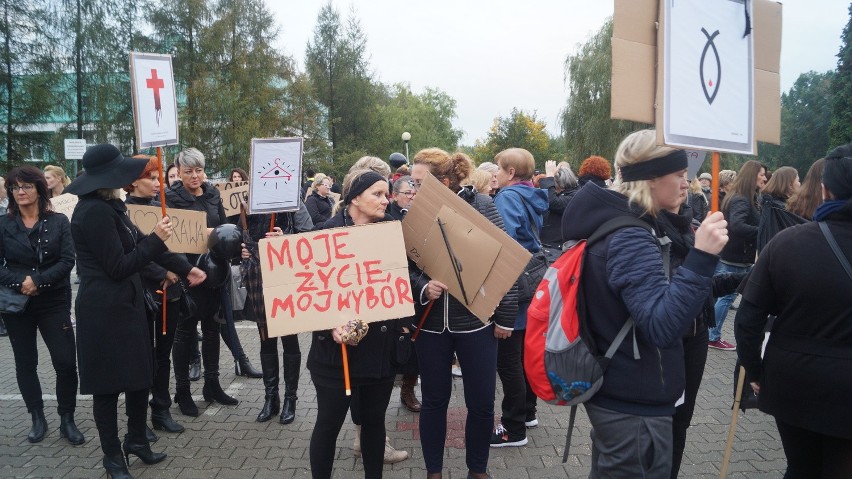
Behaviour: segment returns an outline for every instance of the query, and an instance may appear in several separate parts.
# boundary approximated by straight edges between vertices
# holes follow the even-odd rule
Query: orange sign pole
[[[160,187],[159,190],[162,215],[165,218],[167,214],[166,209],[165,191],[166,185],[164,176],[163,159],[163,155],[161,146],[156,148],[158,163],[158,171]],[[167,297],[166,288],[163,288],[162,293],[162,335],[167,335]]]
[[[341,343],[342,353],[342,359],[344,375],[345,391],[346,396],[351,396],[351,387],[349,369],[347,349],[345,343]]]
[[[712,177],[711,184],[711,191],[712,195],[711,204],[711,211],[715,212],[720,210],[719,197],[719,192],[720,182],[719,178],[720,164],[720,153],[713,151],[711,157],[711,173]]]

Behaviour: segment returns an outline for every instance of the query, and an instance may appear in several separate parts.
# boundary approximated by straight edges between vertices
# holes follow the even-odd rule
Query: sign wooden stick
[[[345,343],[341,343],[342,353],[342,359],[344,376],[345,392],[346,396],[351,396],[351,389],[349,369],[348,360],[347,348]]]
[[[712,193],[711,204],[711,212],[720,211],[719,195],[720,181],[719,177],[720,165],[720,154],[717,152],[712,152],[711,161],[711,173],[712,177],[711,182],[711,189]]]
[[[424,312],[417,326],[417,330],[413,334],[411,340],[412,342],[416,341],[419,334],[427,317],[431,310],[435,300],[430,300],[426,307]]]
[[[158,163],[158,171],[160,187],[159,189],[162,214],[164,218],[167,216],[166,207],[165,192],[166,184],[164,180],[163,158],[162,147],[158,147],[156,148]],[[166,288],[162,288],[162,335],[167,335],[167,295]]]
[[[732,416],[729,426],[727,441],[719,476],[720,479],[726,479],[730,460],[732,452],[734,438],[736,430],[742,394],[744,387],[751,387],[744,384],[746,373],[744,367],[740,366],[739,374],[735,392],[734,402]]]

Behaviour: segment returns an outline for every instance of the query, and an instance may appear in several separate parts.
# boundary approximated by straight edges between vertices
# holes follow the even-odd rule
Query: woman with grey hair
[[[540,240],[545,247],[560,250],[563,240],[561,229],[562,216],[571,199],[578,189],[578,180],[567,162],[563,162],[557,165],[555,161],[550,160],[545,162],[545,171],[546,177],[541,180],[540,188],[548,191],[549,209],[544,221],[540,235]]]

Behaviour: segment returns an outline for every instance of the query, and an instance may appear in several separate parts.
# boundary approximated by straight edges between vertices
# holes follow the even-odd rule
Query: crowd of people
[[[545,161],[542,174],[529,151],[511,147],[478,166],[465,154],[427,147],[408,159],[395,152],[389,163],[370,155],[357,161],[338,185],[331,176],[308,169],[297,211],[275,215],[245,213],[227,217],[219,190],[207,179],[204,153],[192,147],[180,151],[169,166],[150,156],[125,157],[114,145],[92,145],[83,156],[83,173],[72,182],[59,167],[18,166],[2,178],[7,211],[0,219],[0,285],[6,293],[28,297],[23,311],[2,313],[13,351],[18,386],[33,423],[26,440],[40,443],[48,432],[39,376],[36,334],[40,331],[55,370],[59,434],[75,446],[87,440],[75,423],[76,393],[89,394],[106,472],[112,478],[128,478],[131,454],[150,465],[167,457],[151,448],[157,432],[180,433],[185,429],[171,413],[173,402],[184,417],[199,416],[191,382],[203,378],[202,396],[208,403],[239,404],[220,384],[220,337],[233,355],[236,375],[263,378],[264,401],[255,421],[294,423],[302,368],[306,368],[316,392],[317,412],[309,446],[312,477],[332,478],[339,434],[349,415],[357,430],[353,449],[363,458],[364,478],[382,478],[384,465],[407,460],[408,452],[395,449],[386,434],[385,417],[397,375],[403,376],[399,403],[420,416],[419,431],[426,478],[443,478],[449,402],[456,363],[464,390],[467,478],[488,478],[490,448],[524,447],[537,423],[537,401],[524,371],[525,329],[532,292],[519,281],[509,289],[487,321],[480,320],[437,279],[408,262],[416,315],[371,323],[367,329],[351,324],[314,332],[304,367],[297,335],[270,337],[262,306],[262,292],[235,313],[228,267],[258,259],[258,241],[263,238],[404,219],[429,174],[536,257],[552,263],[567,241],[586,238],[610,219],[626,216],[644,222],[644,227],[623,227],[590,246],[583,276],[591,338],[605,351],[630,318],[633,326],[611,359],[603,387],[584,405],[592,425],[591,477],[678,477],[709,349],[736,350],[762,409],[775,417],[788,462],[787,478],[852,476],[852,415],[844,406],[852,391],[846,368],[852,360],[852,304],[846,298],[852,282],[848,253],[852,248],[852,146],[843,146],[813,164],[801,184],[794,168],[782,167],[772,172],[755,159],[719,174],[719,197],[714,199],[709,172],[688,179],[685,152],[657,145],[653,130],[630,133],[619,145],[613,163],[597,155],[584,160],[575,174],[568,162]],[[127,205],[159,206],[162,188],[167,207],[204,212],[209,235],[215,237],[226,226],[241,231],[239,252],[222,258],[219,249],[200,255],[170,253],[165,246],[174,229],[167,216],[145,235],[128,219]],[[236,333],[235,314],[258,323],[260,371],[253,367]],[[721,338],[722,326],[739,292],[743,295],[734,323],[738,347]],[[65,192],[79,196],[72,218],[53,212],[50,199]],[[119,438],[118,395],[123,394],[128,431]],[[347,350],[352,396],[345,395],[342,346]],[[75,264],[79,283],[72,324],[71,274]],[[249,181],[246,171],[236,167],[225,177],[229,182]],[[499,421],[494,426],[497,378],[502,384]],[[760,349],[767,331],[771,335],[763,357]],[[168,184],[158,182],[161,168]]]

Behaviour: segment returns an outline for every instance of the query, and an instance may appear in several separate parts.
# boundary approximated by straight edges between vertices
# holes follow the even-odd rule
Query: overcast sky
[[[509,1],[505,0],[435,0],[427,1],[355,0],[333,0],[344,20],[353,6],[367,36],[371,65],[378,79],[385,83],[408,82],[418,94],[427,86],[442,89],[457,101],[455,125],[466,132],[462,144],[472,144],[476,138],[484,138],[495,117],[508,115],[514,107],[530,112],[535,111],[553,133],[558,133],[560,112],[568,99],[563,68],[564,59],[600,28],[613,11],[612,1],[546,0]],[[849,2],[842,0],[789,0],[784,2],[781,65],[781,89],[786,92],[801,73],[812,70],[822,72],[835,69],[843,27],[847,24]],[[300,0],[295,2],[270,0],[268,4],[277,17],[281,32],[278,45],[296,60],[300,70],[304,70],[305,47],[312,38],[317,16],[326,0]]]

